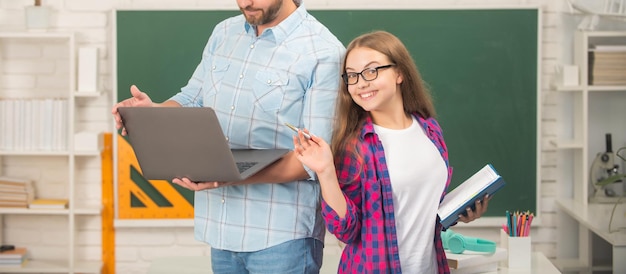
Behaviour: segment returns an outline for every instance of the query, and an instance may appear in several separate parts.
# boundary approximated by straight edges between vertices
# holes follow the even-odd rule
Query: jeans
[[[322,263],[323,251],[323,244],[321,241],[311,238],[302,239],[292,240],[278,245],[254,252],[235,252],[211,248],[211,261],[213,273],[220,274],[239,274],[243,273],[266,274],[318,274]]]

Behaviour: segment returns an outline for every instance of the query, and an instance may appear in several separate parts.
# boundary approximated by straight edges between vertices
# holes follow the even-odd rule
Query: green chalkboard
[[[423,10],[315,10],[309,11],[323,23],[345,44],[358,35],[373,30],[386,30],[395,34],[406,44],[434,97],[438,115],[450,153],[450,162],[454,169],[452,184],[456,186],[487,163],[491,163],[508,183],[491,201],[487,216],[503,216],[505,210],[537,210],[537,172],[538,38],[538,9],[515,9],[473,9],[469,10],[451,9]],[[239,14],[239,11],[159,11],[121,10],[116,12],[117,66],[117,100],[129,98],[129,85],[134,84],[151,95],[155,101],[165,100],[185,85],[200,59],[202,50],[215,24],[227,17]]]

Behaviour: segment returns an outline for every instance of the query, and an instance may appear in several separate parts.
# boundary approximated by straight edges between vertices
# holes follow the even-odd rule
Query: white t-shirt
[[[378,135],[383,145],[392,187],[400,261],[403,272],[410,273],[437,273],[438,271],[434,241],[436,216],[440,198],[448,175],[445,163],[434,143],[428,138],[414,117],[411,127],[400,130],[389,129],[374,125],[375,131]]]

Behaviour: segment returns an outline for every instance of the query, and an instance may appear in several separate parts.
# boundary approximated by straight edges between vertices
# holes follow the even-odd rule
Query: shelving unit
[[[0,267],[0,273],[100,273],[103,263],[98,259],[86,260],[79,250],[85,239],[78,236],[78,231],[92,218],[99,219],[101,212],[100,200],[94,199],[85,199],[81,191],[86,183],[77,179],[77,167],[89,162],[99,161],[100,152],[97,147],[87,151],[78,151],[74,149],[74,134],[81,130],[75,117],[78,100],[89,100],[100,97],[99,92],[88,93],[76,91],[76,48],[75,35],[71,33],[39,32],[0,32],[0,53],[7,48],[14,49],[26,47],[28,52],[39,52],[40,56],[15,57],[15,53],[0,54],[5,59],[0,59],[0,73],[7,74],[27,75],[32,78],[33,86],[13,85],[4,85],[0,89],[0,99],[47,99],[58,98],[66,101],[67,112],[64,117],[67,126],[52,129],[62,131],[59,143],[53,147],[28,149],[17,147],[0,149],[0,175],[27,178],[34,182],[36,196],[46,198],[65,198],[69,201],[67,210],[39,210],[23,208],[0,208],[0,241],[12,244],[16,242],[29,249],[29,261],[22,267]],[[39,222],[41,235],[32,235],[33,238],[40,238],[40,242],[33,242],[26,233],[16,233],[15,225]],[[56,231],[46,231],[50,221]],[[19,72],[9,69],[12,65],[18,64]],[[58,235],[58,239],[50,236]],[[62,82],[57,79],[67,79]]]
[[[614,204],[589,203],[589,196],[593,194],[593,189],[590,183],[590,167],[597,153],[605,152],[605,134],[610,133],[612,137],[613,151],[626,145],[626,86],[607,86],[591,85],[588,78],[589,72],[589,51],[591,45],[626,45],[626,32],[608,31],[585,31],[579,30],[575,33],[574,52],[574,61],[579,69],[580,86],[558,86],[554,87],[559,93],[561,110],[559,138],[557,142],[559,173],[557,193],[558,228],[557,253],[556,265],[562,272],[591,273],[598,271],[613,271],[613,273],[626,273],[626,231],[609,232],[609,220]],[[624,227],[626,223],[624,216],[626,203],[622,202],[616,209],[613,226]],[[594,241],[604,241],[612,248],[598,248]],[[626,172],[620,159],[615,158],[621,173]]]

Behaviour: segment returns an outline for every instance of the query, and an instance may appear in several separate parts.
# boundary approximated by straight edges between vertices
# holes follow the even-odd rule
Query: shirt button
[[[222,204],[225,203],[225,199],[222,199],[221,202]]]
[[[271,80],[267,80],[267,84],[271,84]]]
[[[239,77],[240,79],[244,77],[242,73]]]
[[[250,47],[252,50],[254,48],[254,44],[251,44]]]
[[[232,107],[231,105],[231,110],[234,110],[235,108],[234,104]]]
[[[216,66],[214,66],[213,65],[212,70],[216,70]]]

